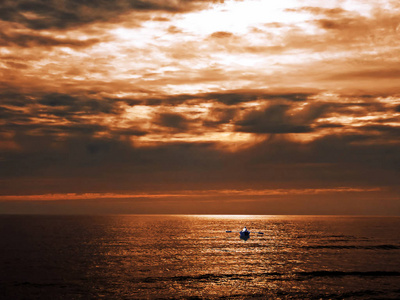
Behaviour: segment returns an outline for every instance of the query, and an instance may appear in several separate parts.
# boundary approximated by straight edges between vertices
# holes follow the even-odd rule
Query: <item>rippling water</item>
[[[213,298],[246,299],[252,298],[285,299],[377,299],[400,299],[400,217],[331,217],[309,216],[116,216],[10,216],[2,215],[0,219],[0,298],[9,299],[157,299],[208,299]],[[236,233],[225,233],[226,230],[240,230],[245,225],[249,230],[264,231],[263,237],[254,235],[247,241],[241,240]]]

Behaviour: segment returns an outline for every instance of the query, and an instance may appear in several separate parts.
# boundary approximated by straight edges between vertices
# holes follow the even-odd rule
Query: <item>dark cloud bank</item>
[[[0,114],[3,120],[0,132],[5,146],[8,142],[13,147],[2,147],[0,154],[0,182],[2,195],[61,193],[109,193],[162,192],[182,190],[243,189],[285,189],[353,187],[363,188],[378,187],[386,192],[378,195],[390,209],[387,213],[399,213],[398,198],[399,192],[398,185],[400,160],[399,129],[386,124],[361,126],[357,132],[325,134],[311,142],[301,143],[290,139],[286,134],[315,132],[319,129],[313,125],[315,120],[329,112],[351,111],[355,103],[336,103],[312,104],[304,113],[294,116],[288,113],[292,103],[305,102],[307,97],[301,94],[261,94],[271,102],[265,109],[247,112],[233,124],[236,131],[248,132],[265,137],[264,141],[258,143],[249,148],[234,152],[222,150],[216,143],[161,143],[157,145],[137,147],[125,136],[134,137],[144,136],[149,133],[139,128],[112,130],[103,125],[85,123],[83,117],[120,114],[120,103],[135,105],[139,103],[134,99],[120,99],[98,98],[82,95],[57,94],[27,95],[14,92],[3,94],[0,103]],[[177,97],[179,101],[216,101],[224,104],[223,112],[213,126],[232,122],[238,108],[231,105],[261,98],[259,94],[229,92],[225,94],[213,94]],[[303,197],[293,212],[287,201],[296,201],[287,196],[286,200],[264,197],[264,214],[273,207],[277,213],[306,213],[309,201],[315,204],[328,201],[332,210],[336,200],[327,196],[317,203],[316,196]],[[162,112],[154,116],[153,123],[177,132],[187,132],[191,121],[182,114]],[[346,195],[341,201],[342,213],[356,202],[362,207],[361,200],[353,195]],[[358,105],[360,109],[376,111],[386,109],[371,97],[370,103]],[[141,209],[130,208],[130,212],[152,212],[148,205],[155,200],[143,200]],[[223,206],[216,206],[210,211],[219,213],[230,205]],[[183,212],[195,212],[196,208],[190,207],[187,201]],[[324,128],[339,128],[344,125],[327,124]],[[10,202],[2,202],[3,209],[10,208]],[[166,99],[164,104],[168,107],[174,99]],[[278,205],[278,201],[284,201],[286,210]],[[363,195],[372,201],[377,195]],[[50,121],[37,123],[36,118]],[[201,210],[202,204],[193,205]],[[357,209],[353,207],[350,211],[355,214]],[[318,212],[309,207],[310,212]],[[90,207],[97,207],[91,202]],[[367,209],[366,213],[374,213]],[[142,104],[149,100],[143,99]],[[159,206],[165,207],[166,202]]]
[[[175,1],[151,0],[117,0],[113,1],[95,0],[67,0],[63,1],[51,0],[18,0],[14,1],[2,1],[0,5],[0,19],[6,21],[19,23],[29,28],[37,30],[48,29],[65,29],[96,22],[111,21],[121,15],[132,11],[145,12],[163,11],[173,13],[180,13],[203,8],[211,3],[220,1],[179,0]]]

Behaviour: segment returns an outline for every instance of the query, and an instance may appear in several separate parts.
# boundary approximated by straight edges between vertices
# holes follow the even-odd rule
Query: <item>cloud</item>
[[[30,195],[0,195],[0,201],[49,201],[72,200],[78,200],[89,199],[93,200],[106,199],[130,199],[130,200],[139,198],[142,199],[173,198],[192,197],[214,197],[224,195],[232,197],[239,196],[261,196],[292,195],[301,195],[333,193],[343,193],[350,192],[354,193],[369,192],[378,192],[382,190],[381,188],[377,188],[337,187],[338,188],[314,189],[270,189],[256,190],[252,189],[240,190],[185,190],[171,191],[168,193],[139,193],[135,194],[97,193],[82,193],[52,194]]]
[[[304,7],[294,8],[289,8],[285,9],[285,11],[290,12],[308,12],[312,14],[319,15],[321,14],[333,17],[336,16],[341,15],[347,12],[347,11],[342,8],[338,7],[334,8],[327,8],[311,6],[302,6]]]
[[[40,138],[49,137],[57,140],[66,138],[69,136],[85,136],[89,138],[98,134],[108,134],[117,138],[123,136],[142,136],[146,134],[146,131],[133,124],[121,126],[110,126],[107,120],[107,116],[114,118],[119,117],[123,110],[120,106],[126,106],[126,101],[119,99],[113,99],[86,95],[82,94],[78,95],[71,95],[62,93],[36,94],[22,94],[16,93],[3,93],[0,103],[0,114],[7,122],[0,124],[0,132],[6,133],[8,143],[15,139],[17,144],[21,143],[21,149],[25,149],[25,141],[27,136],[31,135]]]
[[[37,99],[37,103],[45,106],[43,112],[45,113],[56,114],[64,116],[72,114],[82,115],[83,114],[91,115],[100,113],[109,114],[116,114],[121,112],[119,109],[119,101],[114,99],[106,98],[96,98],[85,96],[87,95],[72,96],[68,94],[56,93],[51,93],[49,94],[45,94]]]
[[[215,32],[209,36],[212,38],[229,38],[233,36],[234,35],[230,32],[220,31],[216,32]]]
[[[366,17],[363,16],[356,11],[350,11],[339,7],[333,8],[309,7],[300,7],[302,8],[290,9],[285,10],[291,12],[306,12],[316,16],[322,16],[322,18],[318,18],[313,20],[314,24],[323,29],[330,30],[344,30],[355,29],[360,30],[362,26],[368,25],[368,21]]]
[[[295,135],[294,138],[310,141],[328,134],[359,133],[371,126],[381,126],[394,127],[399,118],[396,114],[396,102],[392,102],[388,99],[375,96],[324,96],[324,94],[260,90],[234,90],[216,93],[185,94],[169,96],[144,97],[136,99],[105,96],[95,92],[69,94],[63,93],[41,93],[23,94],[16,92],[5,92],[0,100],[1,116],[8,121],[1,126],[3,132],[42,135],[49,135],[57,138],[82,134],[92,137],[101,135],[119,139],[128,139],[137,145],[165,143],[180,141],[214,143],[221,145],[243,145],[248,142],[248,147],[253,143],[252,138],[258,135],[265,136],[271,134]],[[378,131],[370,130],[371,137]]]
[[[201,102],[206,101],[215,101],[230,106],[234,106],[238,104],[259,100],[281,101],[286,100],[296,102],[304,102],[310,97],[318,93],[318,89],[291,88],[288,92],[286,88],[282,87],[283,88],[267,89],[235,89],[217,92],[201,93],[167,95],[163,95],[158,97],[144,97],[140,99],[131,100],[147,105],[156,106],[164,104],[165,105],[177,105],[185,103]]]
[[[118,129],[112,130],[112,134],[118,136],[143,136],[147,134],[149,132],[135,128],[125,128],[123,129]]]
[[[256,100],[263,96],[263,93],[258,91],[228,91],[226,92],[221,92],[209,93],[204,95],[203,98],[208,99],[212,99],[219,102],[223,103],[227,105],[235,105],[235,104],[247,102]]]
[[[387,187],[389,191],[398,185],[398,170],[396,163],[400,149],[399,143],[377,144],[360,143],[372,137],[367,131],[363,134],[332,135],[321,137],[310,143],[298,143],[282,136],[274,136],[249,148],[231,153],[220,150],[212,143],[177,143],[159,144],[149,147],[135,147],[127,140],[122,140],[116,135],[108,137],[95,137],[81,128],[74,135],[66,136],[62,139],[54,139],[50,134],[32,136],[20,133],[14,137],[22,151],[1,152],[0,169],[0,180],[3,186],[2,194],[15,194],[18,190],[21,194],[34,193],[104,192],[117,191],[136,192],[190,189],[233,189],[320,188],[344,186],[371,187]]]
[[[24,34],[8,33],[0,32],[0,46],[6,46],[10,47],[14,46],[25,47],[46,47],[65,46],[73,48],[80,48],[89,47],[101,41],[95,38],[91,39],[84,40],[72,39],[64,39],[54,38],[49,36],[45,36],[37,34]]]
[[[36,30],[51,29],[65,29],[95,22],[103,22],[112,20],[123,14],[133,11],[142,12],[152,12],[156,11],[174,13],[181,13],[205,8],[210,4],[217,1],[200,1],[196,0],[182,1],[135,0],[97,1],[86,1],[70,0],[66,1],[46,0],[18,0],[16,1],[4,1],[0,6],[0,19],[6,21],[19,23]]]
[[[347,186],[363,189],[378,187],[385,189],[387,194],[396,195],[400,147],[398,126],[397,98],[372,95],[361,96],[321,94],[308,94],[299,100],[296,93],[258,91],[242,91],[243,98],[238,90],[224,93],[183,94],[164,98],[157,106],[146,104],[146,97],[138,104],[135,99],[103,97],[95,93],[79,94],[54,93],[42,94],[5,93],[0,101],[1,115],[8,123],[0,123],[0,179],[2,194],[83,193],[145,193],[151,190],[156,193],[174,190],[244,190],[253,197],[260,190],[293,189],[326,189]],[[221,147],[222,139],[207,139],[207,135],[248,132],[250,137],[265,136],[244,148],[228,151]],[[235,101],[218,101],[220,95],[231,95]],[[306,142],[292,137],[314,135]],[[238,144],[229,134],[225,143]],[[191,139],[200,135],[205,136],[201,142]],[[179,143],[174,137],[185,134]],[[139,143],[153,138],[155,143]],[[14,96],[18,105],[10,105]],[[273,197],[273,192],[265,192],[266,196]],[[56,110],[67,111],[57,115]],[[133,100],[134,106],[127,105]]]
[[[292,92],[260,90],[231,90],[233,91],[218,92],[202,94],[197,95],[197,97],[205,99],[212,99],[219,102],[223,103],[227,105],[235,105],[241,103],[253,101],[261,99],[272,100],[278,100],[301,101],[305,101],[309,96],[314,95],[314,92]]]
[[[317,118],[322,116],[326,109],[327,105],[311,105],[308,109],[291,113],[291,106],[287,104],[272,104],[261,110],[253,110],[244,114],[244,116],[235,123],[237,131],[256,133],[282,133],[280,134],[289,133],[303,133],[312,132],[313,130],[310,126],[312,121],[313,121]]]
[[[383,67],[383,66],[368,68],[367,66],[360,70],[355,71],[349,70],[345,72],[336,74],[330,74],[329,79],[341,80],[358,79],[377,79],[390,80],[390,79],[394,80],[400,78],[400,71],[399,69],[400,65],[396,67],[392,62],[391,66]],[[397,63],[394,64],[397,65]]]
[[[73,97],[69,95],[65,94],[51,93],[53,94],[48,94],[43,96],[38,102],[39,104],[43,104],[43,105],[55,107],[62,106],[70,106],[76,103],[76,98]]]
[[[183,131],[187,129],[189,124],[189,120],[182,115],[181,114],[173,113],[161,113],[156,116],[154,123],[155,123],[161,126],[166,127],[177,130]]]
[[[218,127],[219,125],[226,124],[230,123],[235,117],[238,113],[238,109],[233,107],[216,107],[212,109],[211,109],[208,114],[203,121],[203,125],[207,127]]]
[[[367,125],[360,128],[360,130],[367,132],[374,133],[372,132],[377,132],[379,136],[375,137],[378,139],[382,140],[382,138],[386,138],[389,141],[394,140],[400,138],[400,126],[381,125],[375,124],[373,125]]]

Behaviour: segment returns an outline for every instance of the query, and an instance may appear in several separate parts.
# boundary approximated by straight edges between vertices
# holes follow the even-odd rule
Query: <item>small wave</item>
[[[293,280],[293,279],[302,281],[310,278],[325,277],[329,277],[334,278],[350,276],[355,277],[395,277],[400,276],[400,272],[394,271],[367,271],[363,272],[359,271],[352,271],[348,272],[344,271],[305,271],[301,272],[287,273],[275,272],[240,274],[213,274],[187,275],[167,277],[149,277],[136,280],[145,283],[155,283],[165,281],[181,282],[190,281],[206,281],[229,280],[242,280],[248,278],[255,279],[253,278],[264,277],[274,280]]]
[[[161,281],[204,281],[213,280],[211,281],[229,279],[233,280],[237,280],[247,278],[254,278],[260,276],[268,276],[277,277],[284,276],[284,273],[276,272],[270,272],[268,273],[264,273],[256,274],[252,273],[248,274],[206,274],[181,276],[165,277],[150,277],[144,278],[139,281],[147,283],[153,283]]]
[[[400,246],[394,245],[367,245],[363,246],[357,245],[316,245],[312,246],[304,246],[301,248],[312,249],[352,249],[381,250],[399,250]]]
[[[399,290],[388,290],[382,291],[366,289],[367,290],[358,290],[345,292],[329,293],[323,293],[293,290],[289,291],[281,290],[271,290],[264,293],[252,293],[234,294],[227,296],[221,296],[214,299],[352,299],[356,298],[369,299],[398,299]],[[391,294],[395,297],[385,297],[385,295],[388,295]],[[182,299],[197,299],[195,298],[186,298],[186,297]]]
[[[300,272],[296,273],[298,276],[303,277],[342,277],[346,276],[367,277],[391,277],[400,276],[400,272],[394,271],[367,271],[363,272],[359,271],[352,271],[348,272],[342,271],[312,271],[308,272]]]

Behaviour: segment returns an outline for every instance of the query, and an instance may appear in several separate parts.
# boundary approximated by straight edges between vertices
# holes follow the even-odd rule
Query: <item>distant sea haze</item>
[[[0,215],[0,281],[1,299],[237,299],[400,299],[400,217],[307,216],[233,216],[211,215],[135,215],[89,216]],[[245,226],[252,232],[247,240],[240,239],[238,232]],[[264,235],[256,235],[261,230]]]

